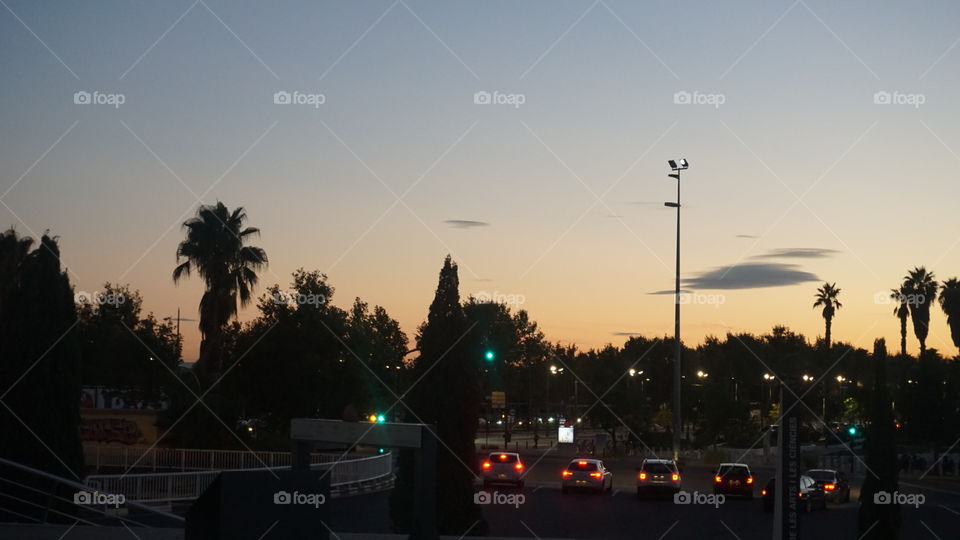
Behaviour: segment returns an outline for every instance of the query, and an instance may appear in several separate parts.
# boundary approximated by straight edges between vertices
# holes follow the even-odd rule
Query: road
[[[611,495],[579,494],[561,495],[557,478],[562,465],[558,459],[546,458],[531,469],[525,488],[521,492],[505,486],[492,489],[503,495],[523,494],[522,504],[483,504],[483,514],[489,525],[489,535],[535,538],[672,539],[770,539],[772,529],[772,514],[763,513],[757,487],[757,497],[752,500],[729,498],[720,506],[674,504],[672,497],[650,500],[637,500],[632,471],[618,470],[614,465],[615,489]],[[960,483],[954,482],[937,481],[911,482],[900,489],[907,493],[923,493],[926,499],[920,507],[902,506],[902,539],[954,539],[960,526]],[[331,514],[331,529],[338,532],[389,532],[387,494],[334,500]],[[829,504],[828,510],[801,515],[801,538],[857,539],[858,492],[855,488],[850,504]],[[712,470],[706,466],[690,466],[684,473],[684,490],[711,493]],[[754,470],[761,485],[772,473],[771,469]],[[511,499],[513,503],[521,501],[520,497]]]

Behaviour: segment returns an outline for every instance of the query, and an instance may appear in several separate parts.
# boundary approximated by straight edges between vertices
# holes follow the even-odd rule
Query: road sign
[[[506,408],[506,399],[505,392],[501,391],[492,391],[491,394],[491,407],[495,408],[500,409]]]

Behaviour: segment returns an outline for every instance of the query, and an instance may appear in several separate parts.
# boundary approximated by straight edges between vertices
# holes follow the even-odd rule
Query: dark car
[[[753,490],[754,478],[749,468],[746,464],[738,463],[721,463],[714,475],[714,494],[739,495],[748,498],[753,498]]]
[[[802,474],[799,479],[800,481],[800,489],[798,493],[798,497],[799,507],[802,512],[810,512],[817,509],[826,509],[826,498],[822,489],[813,478]],[[770,478],[761,492],[764,512],[773,512],[775,503],[776,487],[776,483],[775,478]]]
[[[803,474],[812,478],[824,492],[827,502],[842,503],[850,502],[850,487],[849,482],[845,474],[836,470],[826,469],[812,469]]]

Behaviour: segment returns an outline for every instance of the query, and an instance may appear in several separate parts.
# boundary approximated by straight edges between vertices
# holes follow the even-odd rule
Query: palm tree
[[[842,304],[838,300],[838,296],[841,290],[835,286],[835,283],[831,284],[825,281],[824,285],[817,289],[816,300],[812,307],[823,306],[822,315],[825,320],[825,345],[828,350],[831,346],[831,332],[832,320],[837,309],[841,308]]]
[[[956,278],[952,278],[942,282],[939,300],[941,308],[947,316],[947,322],[950,328],[952,340],[955,346],[960,347],[960,281]]]
[[[901,356],[906,356],[907,320],[909,316],[908,297],[905,287],[903,285],[898,289],[891,289],[891,297],[897,304],[893,312],[897,316],[900,321],[900,344]]]
[[[176,284],[184,275],[189,276],[194,269],[205,282],[205,291],[200,302],[200,328],[202,336],[198,365],[203,372],[214,366],[218,373],[222,367],[222,336],[224,327],[238,313],[237,298],[243,307],[250,302],[252,290],[258,282],[257,272],[267,266],[267,256],[262,248],[244,245],[246,238],[259,234],[259,228],[243,227],[247,217],[243,208],[239,207],[231,212],[220,201],[214,205],[201,205],[196,216],[184,222],[183,226],[186,230],[186,239],[179,244],[176,253],[178,265],[173,272],[173,280]]]
[[[928,271],[923,267],[916,267],[904,277],[903,289],[904,287],[908,295],[908,304],[915,334],[920,343],[920,356],[924,356],[926,349],[926,340],[929,330],[930,305],[937,297],[938,286],[933,272]]]

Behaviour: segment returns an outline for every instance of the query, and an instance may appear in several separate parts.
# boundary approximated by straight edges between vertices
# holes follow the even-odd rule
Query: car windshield
[[[744,466],[734,466],[726,465],[720,467],[717,474],[721,476],[749,476],[749,470]]]
[[[489,460],[493,463],[514,463],[518,461],[518,456],[515,454],[490,454]]]
[[[646,472],[654,474],[669,474],[673,472],[672,468],[668,465],[663,463],[645,463],[642,469]]]
[[[597,470],[597,464],[593,462],[585,461],[574,461],[569,465],[568,470],[573,471],[593,471]]]
[[[810,471],[806,474],[813,479],[819,481],[827,481],[831,482],[834,481],[835,475],[832,471]]]

